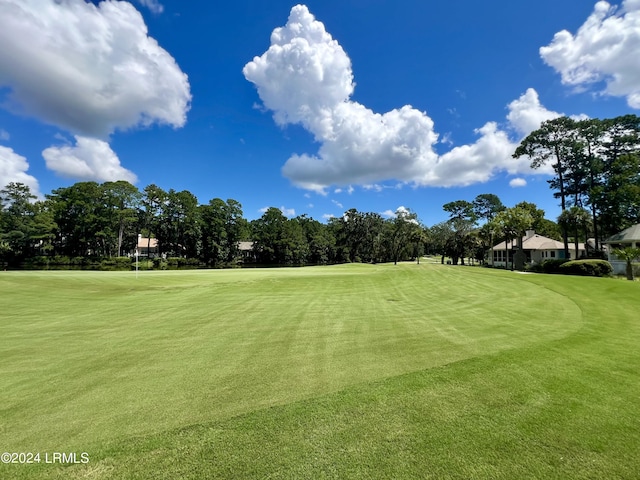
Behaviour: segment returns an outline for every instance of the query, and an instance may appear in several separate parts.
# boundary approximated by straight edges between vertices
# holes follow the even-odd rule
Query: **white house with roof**
[[[609,246],[608,251],[608,259],[612,266],[614,274],[624,274],[626,270],[626,261],[618,258],[610,252],[612,250],[618,248],[624,248],[629,247],[636,248],[640,247],[640,224],[636,224],[619,233],[612,236],[602,242],[604,244]],[[640,262],[640,257],[635,261]]]
[[[522,250],[526,257],[526,263],[533,264],[537,264],[549,259],[565,259],[563,242],[562,242],[537,234],[532,230],[528,230],[522,238]],[[517,239],[512,241],[499,243],[493,247],[489,254],[488,264],[495,266],[510,266],[513,260],[513,256],[517,248]],[[569,245],[570,258],[574,259],[586,256],[585,243],[578,243],[578,254],[576,258],[574,243]]]
[[[135,255],[142,257],[148,257],[152,258],[158,255],[158,242],[156,238],[143,237],[139,233],[135,251]]]

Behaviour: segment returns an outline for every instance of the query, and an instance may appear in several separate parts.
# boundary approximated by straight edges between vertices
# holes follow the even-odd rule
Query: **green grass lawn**
[[[640,470],[640,283],[609,279],[521,274],[481,268],[405,264],[213,271],[128,272],[0,272],[0,450],[10,452],[88,452],[89,464],[0,465],[0,478],[104,479],[309,478],[638,479]]]

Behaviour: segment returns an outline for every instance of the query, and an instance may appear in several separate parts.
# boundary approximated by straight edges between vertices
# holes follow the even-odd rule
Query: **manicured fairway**
[[[349,265],[297,269],[154,272],[46,272],[0,272],[0,450],[10,452],[88,452],[90,460],[87,465],[0,465],[0,478],[503,478],[640,478],[640,283],[619,280],[521,274],[479,268],[405,264],[401,265]]]

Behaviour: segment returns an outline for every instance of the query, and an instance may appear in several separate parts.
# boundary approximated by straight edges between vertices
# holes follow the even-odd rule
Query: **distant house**
[[[136,247],[135,252],[139,257],[147,257],[152,258],[158,256],[158,243],[157,239],[153,238],[142,237],[142,235],[138,235],[138,239]]]
[[[565,259],[564,243],[538,234],[532,230],[528,230],[522,240],[522,248],[526,258],[526,263],[533,264],[537,264],[549,259]],[[500,266],[511,265],[516,249],[516,242],[514,239],[513,243],[509,241],[505,247],[505,241],[495,245],[489,255],[488,264],[495,266]],[[578,243],[578,258],[586,256],[585,243]],[[572,243],[569,250],[571,260],[575,258],[575,249]]]
[[[611,249],[631,247],[640,247],[640,224],[636,224],[619,233],[612,236],[602,242],[602,244],[608,245],[608,259],[612,266],[614,274],[624,274],[626,269],[626,261],[618,259],[616,256],[611,253]]]
[[[256,263],[256,257],[254,249],[254,242],[250,241],[242,241],[238,243],[238,248],[241,256],[242,262],[247,263]]]

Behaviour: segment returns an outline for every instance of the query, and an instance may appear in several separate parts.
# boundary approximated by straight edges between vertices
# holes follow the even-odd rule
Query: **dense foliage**
[[[599,241],[640,222],[640,117],[632,114],[609,119],[594,119],[576,120],[566,117],[562,117],[547,121],[524,139],[514,153],[514,157],[526,156],[531,159],[531,167],[536,169],[550,164],[555,174],[549,183],[562,208],[562,215],[559,219],[567,257],[569,249],[569,235],[576,237],[591,230],[598,250]]]
[[[12,182],[0,190],[0,262],[16,267],[28,262],[33,265],[71,264],[76,265],[114,264],[102,260],[131,256],[140,236],[157,241],[155,268],[179,265],[226,267],[242,263],[273,265],[298,265],[355,262],[373,263],[417,259],[425,252],[450,258],[454,265],[468,260],[483,262],[487,251],[500,242],[519,243],[527,229],[564,242],[565,255],[568,259],[571,240],[577,254],[579,241],[595,238],[595,247],[588,254],[597,257],[601,240],[640,221],[640,118],[633,115],[604,120],[592,119],[579,121],[564,117],[545,122],[521,142],[513,157],[528,156],[534,169],[550,164],[555,174],[549,183],[563,210],[556,222],[544,218],[544,212],[531,203],[522,202],[510,208],[505,207],[497,196],[489,193],[478,195],[473,201],[459,200],[443,205],[450,219],[429,228],[421,225],[415,213],[401,207],[391,218],[383,218],[380,214],[349,209],[340,217],[331,219],[325,224],[305,215],[288,219],[278,208],[268,208],[259,219],[248,222],[243,216],[242,205],[236,200],[215,198],[202,205],[190,191],[165,190],[152,184],[141,190],[125,181],[99,183],[81,182],[54,190],[43,200],[37,200],[26,185]]]
[[[142,268],[166,268],[204,266],[213,267],[227,267],[239,264],[292,265],[324,264],[348,262],[382,262],[412,259],[422,254],[427,237],[415,214],[401,208],[393,218],[384,219],[379,214],[362,212],[352,209],[324,224],[305,215],[288,219],[278,208],[270,208],[258,219],[249,222],[244,218],[241,204],[237,200],[215,198],[202,206],[192,192],[165,190],[151,184],[141,191],[127,181],[99,183],[81,182],[55,190],[43,200],[37,200],[26,185],[12,182],[0,191],[0,262],[13,267],[128,268],[139,237],[146,238],[148,252],[152,237],[158,243],[153,262],[144,262]],[[242,252],[240,244],[244,242],[252,246]]]

